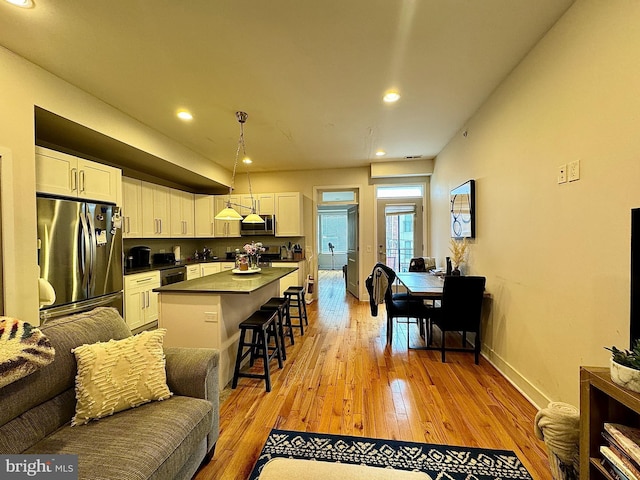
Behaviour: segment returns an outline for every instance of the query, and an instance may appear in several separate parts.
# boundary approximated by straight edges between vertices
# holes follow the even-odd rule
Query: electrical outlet
[[[567,165],[565,164],[558,167],[558,173],[557,180],[558,184],[566,183],[567,181]]]
[[[571,162],[568,165],[568,181],[571,182],[576,181],[580,179],[580,160],[576,160]]]
[[[218,317],[217,312],[204,312],[204,321],[208,323],[217,323],[218,319]]]

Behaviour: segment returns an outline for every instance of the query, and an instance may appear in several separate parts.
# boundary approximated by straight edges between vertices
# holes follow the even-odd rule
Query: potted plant
[[[467,251],[468,245],[466,237],[461,239],[456,238],[452,238],[450,243],[451,259],[454,266],[452,273],[452,275],[460,275],[461,273],[459,269],[460,265],[465,262],[465,256]]]
[[[614,346],[610,348],[604,347],[613,353],[610,361],[610,373],[612,381],[617,384],[632,391],[640,393],[640,339],[637,339],[634,343],[631,350],[620,350]]]

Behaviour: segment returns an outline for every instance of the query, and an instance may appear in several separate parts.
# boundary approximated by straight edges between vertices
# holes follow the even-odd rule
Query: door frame
[[[361,211],[360,207],[362,204],[363,186],[359,184],[353,184],[337,185],[327,185],[313,186],[312,204],[313,218],[312,253],[314,260],[310,266],[311,272],[316,281],[316,289],[320,289],[318,271],[317,251],[318,239],[318,206],[319,208],[318,195],[320,191],[329,191],[352,190],[356,192],[356,203],[359,207],[359,212],[357,229],[358,235],[358,252],[357,256],[358,260],[358,298],[362,300],[364,289],[364,281],[362,281],[362,230]],[[353,204],[353,202],[344,202],[345,205]]]
[[[391,187],[401,185],[419,185],[423,188],[422,205],[423,209],[422,228],[422,235],[423,247],[422,256],[429,256],[431,242],[429,237],[430,227],[430,204],[429,200],[431,196],[430,191],[430,181],[412,181],[408,178],[404,178],[399,181],[375,183],[373,195],[374,209],[373,217],[374,225],[374,232],[376,236],[375,250],[374,259],[378,262],[378,248],[379,244],[378,240],[378,216],[379,218],[377,188],[380,187]],[[398,199],[399,203],[403,199]]]

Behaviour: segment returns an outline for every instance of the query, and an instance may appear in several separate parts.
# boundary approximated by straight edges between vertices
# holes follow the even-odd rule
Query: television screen
[[[475,180],[470,180],[450,191],[451,231],[451,237],[456,238],[475,238]]]

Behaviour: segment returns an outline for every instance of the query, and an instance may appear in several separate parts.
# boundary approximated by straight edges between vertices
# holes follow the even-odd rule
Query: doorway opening
[[[404,272],[408,270],[411,258],[423,256],[424,248],[423,236],[424,224],[424,212],[423,203],[424,189],[422,185],[395,185],[393,186],[380,186],[376,188],[377,206],[377,217],[378,261],[385,264],[397,272]]]
[[[358,233],[359,229],[358,212],[358,188],[342,188],[338,189],[334,188],[328,189],[317,189],[317,198],[316,248],[318,276],[318,289],[322,288],[321,283],[322,279],[334,279],[340,276],[344,278],[345,291],[359,298],[359,290]]]

